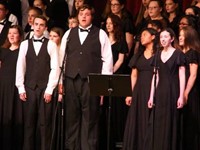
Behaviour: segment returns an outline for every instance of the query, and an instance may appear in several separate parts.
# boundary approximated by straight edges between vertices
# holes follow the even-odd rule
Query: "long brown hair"
[[[188,47],[192,49],[200,52],[200,40],[198,32],[192,27],[190,26],[185,26],[187,27],[183,27],[180,31],[182,30],[184,33],[184,39],[185,37],[184,43],[184,47]]]
[[[111,19],[113,25],[114,35],[115,40],[118,42],[122,41],[123,38],[124,40],[124,35],[122,29],[122,22],[120,18],[119,17],[119,16],[113,14],[109,14],[108,17],[109,18]]]

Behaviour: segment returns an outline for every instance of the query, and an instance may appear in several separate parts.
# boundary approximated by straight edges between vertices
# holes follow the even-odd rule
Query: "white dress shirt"
[[[100,28],[99,37],[96,38],[99,38],[101,46],[101,53],[102,59],[101,57],[103,64],[101,73],[104,74],[113,74],[113,60],[111,46],[110,42],[106,33],[101,29]],[[67,40],[68,42],[68,36],[70,32],[71,29],[67,30],[69,31],[66,31],[62,39],[60,49],[60,53],[61,59],[60,58],[60,63],[61,65],[64,57],[64,56],[66,45]],[[88,34],[88,32],[80,32],[80,29],[79,30],[79,32],[78,32],[81,44],[84,42]],[[86,29],[90,29],[92,25],[91,25],[86,28]],[[79,26],[79,28],[81,28],[83,27]]]
[[[60,71],[59,65],[58,54],[58,50],[57,46],[54,42],[49,40],[47,47],[48,54],[50,55],[50,68],[51,70],[49,76],[47,87],[45,91],[45,93],[52,94],[54,89],[55,88],[57,84]],[[17,62],[16,73],[16,85],[18,89],[19,93],[19,94],[24,93],[25,93],[24,79],[26,71],[26,56],[28,48],[28,40],[26,40],[22,42],[20,46],[18,58]],[[33,46],[36,54],[37,56],[39,52],[42,45],[42,42],[33,42]],[[33,37],[36,39],[39,39],[35,37]]]

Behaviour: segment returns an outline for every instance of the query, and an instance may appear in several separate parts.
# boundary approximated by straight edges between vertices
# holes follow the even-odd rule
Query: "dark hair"
[[[151,28],[144,28],[141,32],[140,36],[144,31],[146,31],[150,33],[150,34],[155,36],[154,40],[153,41],[153,53],[154,55],[157,50],[158,50],[159,46],[158,48],[159,44],[159,42],[158,33],[155,29]],[[140,41],[140,45],[139,50],[142,54],[144,52],[145,48],[146,47],[142,45]]]
[[[185,15],[180,18],[179,22],[180,24],[180,21],[184,18],[187,20],[188,24],[188,26],[192,26],[193,28],[197,30],[198,28],[198,17],[191,15]]]
[[[192,9],[196,17],[200,17],[200,8],[194,5],[195,6],[190,6],[185,9],[185,10],[188,9]]]
[[[148,4],[148,8],[150,3],[150,2],[154,1],[158,3],[159,7],[161,7],[163,9],[164,4],[163,1],[159,0],[150,0]]]
[[[37,7],[33,6],[28,8],[30,9],[27,11],[34,10],[37,14],[38,15],[42,15],[43,13],[42,9],[41,9]]]
[[[17,29],[20,37],[20,39],[19,46],[22,41],[23,41],[24,37],[24,33],[20,25],[13,25],[9,27],[9,31],[11,29]],[[8,48],[12,45],[11,44],[9,41],[8,36],[7,38],[2,46],[4,48]],[[7,35],[8,35],[8,34],[7,33]]]
[[[172,30],[174,29],[168,28],[164,28],[160,33],[165,31],[169,33],[171,38],[174,39],[172,43],[172,46],[175,48],[180,50],[181,48],[179,45],[177,38],[174,31]]]
[[[163,28],[162,24],[160,20],[148,20],[147,26],[148,24],[152,24],[150,25],[155,26],[161,30],[163,29]]]
[[[192,27],[190,26],[185,26],[187,27],[183,27],[180,31],[182,30],[184,32],[184,36],[185,40],[184,41],[184,47],[188,47],[194,49],[192,50],[200,51],[200,41],[198,32]]]
[[[94,17],[95,11],[93,7],[87,4],[83,4],[82,6],[78,8],[77,13],[78,14],[81,12],[79,11],[84,11],[86,9],[90,10],[91,12],[92,17]]]
[[[119,17],[119,16],[113,14],[109,14],[107,18],[110,18],[112,22],[113,26],[114,33],[114,37],[117,42],[122,41],[123,38],[124,40],[124,35],[122,29],[122,22],[120,18]]]
[[[41,15],[37,15],[34,19],[33,23],[37,17],[38,18],[39,18],[43,20],[44,22],[45,20],[45,26],[47,26],[47,18],[45,16]]]
[[[180,16],[182,13],[182,11],[179,0],[171,0],[177,5],[177,9],[176,7],[175,12],[176,16]],[[167,17],[168,16],[169,18],[169,15],[166,11],[165,13]]]
[[[3,5],[6,10],[9,10],[9,6],[6,0],[0,0],[0,4]]]

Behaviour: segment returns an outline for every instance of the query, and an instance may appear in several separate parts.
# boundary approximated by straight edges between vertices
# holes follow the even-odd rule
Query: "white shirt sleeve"
[[[66,47],[66,45],[69,39],[68,38],[69,34],[71,29],[67,30],[69,31],[66,31],[62,38],[60,48],[59,54],[60,58],[59,64],[60,64],[61,67],[62,65],[65,53]]]
[[[101,45],[101,52],[103,64],[102,69],[102,74],[113,74],[113,58],[112,54],[111,45],[107,35],[101,28],[100,30],[99,37]]]
[[[46,90],[45,89],[45,93],[52,94],[54,89],[56,86],[58,82],[60,71],[58,56],[58,48],[56,44],[57,43],[53,43],[55,42],[49,40],[47,47],[49,55],[50,55],[50,66],[51,72],[50,70],[49,78]]]
[[[19,49],[19,53],[16,67],[16,85],[18,89],[19,94],[24,93],[25,93],[24,80],[24,78],[26,70],[26,56],[28,45],[28,40],[26,40],[22,42]]]

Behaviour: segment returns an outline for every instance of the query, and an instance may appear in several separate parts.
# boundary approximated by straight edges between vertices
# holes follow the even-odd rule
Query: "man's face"
[[[46,26],[46,21],[40,18],[35,18],[34,21],[33,25],[34,31],[34,35],[39,38],[40,37],[42,36],[44,31],[45,31],[47,27]]]
[[[91,10],[87,9],[83,9],[85,10],[80,10],[79,14],[78,15],[78,20],[81,27],[86,28],[90,25],[92,24],[92,16],[91,12],[92,14]]]

